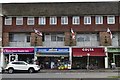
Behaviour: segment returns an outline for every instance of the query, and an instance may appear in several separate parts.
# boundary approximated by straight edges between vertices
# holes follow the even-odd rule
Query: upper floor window
[[[95,23],[98,24],[103,24],[103,16],[95,16]]]
[[[46,24],[46,20],[45,16],[41,16],[40,18],[39,16],[39,20],[38,24],[41,25],[45,25]]]
[[[28,17],[27,20],[27,25],[34,25],[34,17]]]
[[[50,25],[56,25],[57,23],[57,17],[55,16],[51,16],[50,19]]]
[[[79,34],[81,35],[77,36],[77,41],[80,42],[89,42],[90,40],[90,35],[88,34]]]
[[[84,19],[84,24],[91,24],[91,16],[85,16]]]
[[[16,25],[23,25],[23,17],[17,17],[16,20]]]
[[[79,25],[80,23],[80,17],[78,16],[74,16],[72,19],[72,24],[75,25]]]
[[[107,19],[107,23],[110,24],[115,24],[115,16],[108,16]]]
[[[66,16],[62,16],[61,19],[61,24],[63,25],[67,25],[68,23],[68,17]]]
[[[12,25],[12,17],[5,17],[5,25]]]
[[[52,34],[51,37],[51,41],[61,41],[59,42],[64,41],[64,35],[60,34]]]

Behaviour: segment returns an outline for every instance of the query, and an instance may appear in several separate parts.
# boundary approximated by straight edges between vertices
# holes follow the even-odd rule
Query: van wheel
[[[8,71],[8,73],[12,74],[14,71],[12,68],[9,68]]]
[[[30,72],[28,73],[33,73],[34,71],[33,67],[32,69],[31,67],[28,71]]]

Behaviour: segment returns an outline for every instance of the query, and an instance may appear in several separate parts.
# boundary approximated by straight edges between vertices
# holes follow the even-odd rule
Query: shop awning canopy
[[[83,56],[106,56],[103,48],[73,48],[72,51],[73,49],[73,54],[72,52],[73,56],[79,57],[80,55],[82,57]],[[88,55],[88,54],[89,54],[90,55]]]

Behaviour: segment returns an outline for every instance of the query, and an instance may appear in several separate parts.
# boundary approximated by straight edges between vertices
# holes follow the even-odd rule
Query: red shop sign
[[[89,53],[89,56],[105,56],[105,53],[104,48],[72,48],[72,52],[73,56],[88,56]]]

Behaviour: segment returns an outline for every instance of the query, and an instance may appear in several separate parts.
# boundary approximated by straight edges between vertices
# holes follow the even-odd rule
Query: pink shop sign
[[[34,53],[34,48],[4,48],[3,51],[5,53],[19,53],[17,54],[22,53]]]

